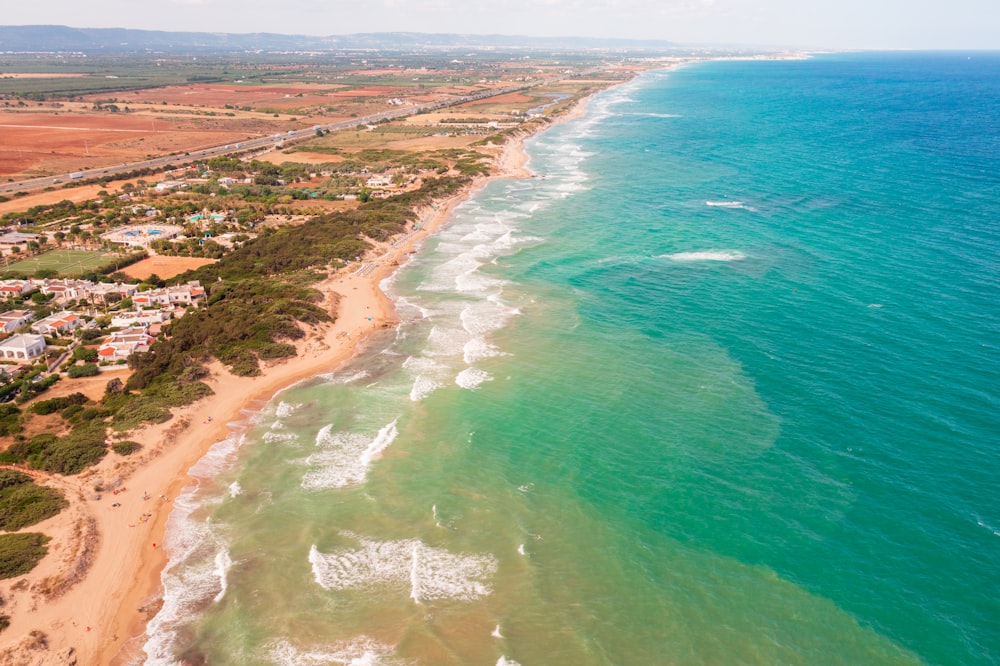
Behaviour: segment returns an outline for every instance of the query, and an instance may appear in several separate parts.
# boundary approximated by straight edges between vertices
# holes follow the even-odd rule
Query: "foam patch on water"
[[[740,201],[733,201],[726,200],[722,201],[706,201],[704,205],[711,207],[730,209],[739,209],[756,212],[756,209]]]
[[[712,261],[723,262],[738,261],[746,259],[746,255],[738,251],[702,251],[698,252],[684,252],[665,255],[661,255],[657,258],[663,258],[678,262],[689,262]]]
[[[510,659],[505,656],[501,656],[497,661],[496,666],[521,666],[520,663],[512,659]]]
[[[244,433],[234,434],[213,445],[205,455],[193,466],[189,470],[190,475],[197,478],[212,478],[233,465],[238,451],[246,441],[246,437]]]
[[[242,494],[243,490],[238,481],[233,481],[229,486],[229,494],[232,499]]]
[[[357,666],[373,666],[377,664],[388,664],[393,662],[385,661],[391,654],[393,648],[366,637],[360,637],[351,641],[339,642],[331,646],[318,647],[307,649],[299,648],[286,640],[276,641],[267,646],[267,658],[280,666],[327,666],[334,665]]]
[[[475,389],[486,381],[490,381],[494,378],[488,373],[478,368],[470,367],[460,372],[455,379],[455,383],[459,386],[465,389]]]
[[[214,572],[219,582],[220,589],[217,595],[212,599],[216,604],[223,599],[228,588],[228,571],[232,568],[233,564],[229,550],[225,548],[218,552],[214,560],[215,565]]]
[[[286,418],[294,413],[299,408],[303,405],[299,404],[293,404],[280,401],[276,409],[276,416],[279,418]]]
[[[398,434],[396,425],[398,421],[394,420],[385,426],[373,437],[367,435],[354,433],[332,433],[332,426],[328,425],[321,429],[316,438],[316,445],[323,450],[309,456],[305,462],[312,467],[304,476],[300,486],[306,489],[340,488],[364,482],[369,466],[394,440]]]
[[[407,595],[417,603],[445,599],[470,601],[491,594],[490,582],[497,569],[497,562],[491,555],[453,554],[443,549],[430,547],[418,540],[374,541],[360,538],[358,548],[342,550],[326,554],[322,553],[313,545],[308,556],[315,582],[327,590],[370,589],[389,589]]]
[[[286,442],[297,441],[297,437],[295,434],[287,432],[281,432],[279,428],[282,428],[281,424],[276,424],[271,428],[278,428],[279,430],[272,429],[262,434],[262,440],[266,443],[271,444],[279,442]]]

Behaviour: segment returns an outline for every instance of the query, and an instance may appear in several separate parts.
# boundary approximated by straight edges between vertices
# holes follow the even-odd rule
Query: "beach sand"
[[[528,177],[522,136],[498,147],[495,174],[476,180],[459,193],[420,211],[421,228],[371,250],[360,265],[353,264],[316,285],[336,322],[309,329],[296,357],[266,366],[262,375],[254,378],[233,377],[216,361],[207,382],[215,394],[176,411],[169,422],[130,433],[128,439],[141,443],[142,450],[126,458],[111,452],[99,465],[74,478],[42,475],[42,482],[61,488],[71,500],[71,507],[37,528],[53,536],[49,554],[34,571],[0,587],[11,623],[0,638],[0,665],[129,664],[140,651],[145,625],[159,607],[160,574],[169,557],[161,546],[172,502],[192,480],[186,472],[217,442],[231,435],[228,423],[240,420],[245,410],[259,409],[279,391],[299,381],[340,368],[363,348],[373,333],[397,323],[392,303],[379,288],[380,282],[405,262],[409,253],[450,218],[452,210],[490,179]],[[559,120],[580,114],[581,106]]]

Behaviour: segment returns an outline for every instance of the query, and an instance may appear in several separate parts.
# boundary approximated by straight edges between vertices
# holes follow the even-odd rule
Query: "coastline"
[[[380,282],[394,273],[425,239],[449,221],[453,210],[492,180],[531,177],[523,144],[528,137],[562,122],[583,116],[589,95],[536,131],[510,137],[496,152],[494,173],[476,178],[457,193],[418,211],[421,227],[371,249],[360,267],[353,263],[316,285],[335,321],[308,329],[306,339],[298,343],[298,355],[266,366],[262,375],[251,378],[233,376],[216,361],[209,366],[212,375],[205,380],[215,394],[175,411],[172,420],[128,434],[130,439],[141,443],[142,449],[131,457],[108,456],[102,463],[74,478],[53,477],[50,481],[75,498],[70,510],[38,526],[54,536],[52,552],[35,571],[22,578],[24,595],[6,607],[12,617],[0,664],[129,664],[141,648],[146,627],[160,606],[161,572],[168,563],[168,554],[162,546],[173,501],[194,481],[187,472],[217,443],[237,433],[245,411],[259,409],[281,391],[313,376],[342,368],[366,347],[374,334],[398,324],[392,301],[380,290]],[[41,646],[32,632],[43,632],[45,642]],[[120,479],[121,487],[113,494],[107,490]]]

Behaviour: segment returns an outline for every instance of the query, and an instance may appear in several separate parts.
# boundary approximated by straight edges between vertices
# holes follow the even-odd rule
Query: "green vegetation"
[[[47,552],[47,543],[51,538],[41,533],[19,533],[0,535],[0,579],[12,578],[30,572],[38,563]]]
[[[29,476],[15,471],[0,469],[0,530],[15,531],[33,525],[59,513],[68,503],[59,492],[53,489],[36,485]]]
[[[141,445],[136,442],[135,441],[123,441],[115,442],[112,446],[113,451],[118,454],[124,456],[130,455],[141,448]]]
[[[108,452],[105,441],[106,427],[95,418],[101,414],[97,409],[90,420],[82,418],[69,434],[61,437],[48,433],[36,435],[30,440],[16,441],[0,454],[0,462],[25,463],[36,469],[72,476],[100,460]],[[83,410],[78,417],[82,417],[87,410]]]
[[[7,267],[5,273],[37,276],[40,272],[51,271],[67,277],[77,277],[90,273],[110,273],[146,257],[145,252],[134,252],[126,254],[109,254],[101,252],[73,250],[54,250],[17,262]]]

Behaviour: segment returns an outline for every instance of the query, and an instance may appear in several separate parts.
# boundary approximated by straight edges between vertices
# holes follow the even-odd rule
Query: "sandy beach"
[[[58,487],[71,499],[71,507],[37,527],[53,537],[49,554],[33,572],[0,589],[11,621],[0,644],[0,665],[127,664],[140,652],[145,625],[159,607],[160,575],[170,554],[161,547],[172,502],[192,480],[186,472],[216,443],[232,434],[229,424],[241,420],[246,410],[259,409],[280,390],[307,378],[342,367],[367,344],[372,334],[397,323],[392,303],[380,289],[379,283],[405,263],[409,253],[448,220],[454,208],[492,178],[530,178],[521,136],[499,148],[493,175],[477,179],[457,194],[419,211],[420,227],[372,249],[362,261],[333,274],[317,286],[336,322],[309,329],[296,357],[266,366],[261,376],[250,378],[232,376],[217,362],[210,366],[211,376],[206,380],[215,395],[176,411],[169,422],[130,433],[128,439],[139,442],[143,449],[127,459],[111,453],[97,466],[76,477],[38,475],[42,482]],[[581,104],[559,121],[582,114]]]

